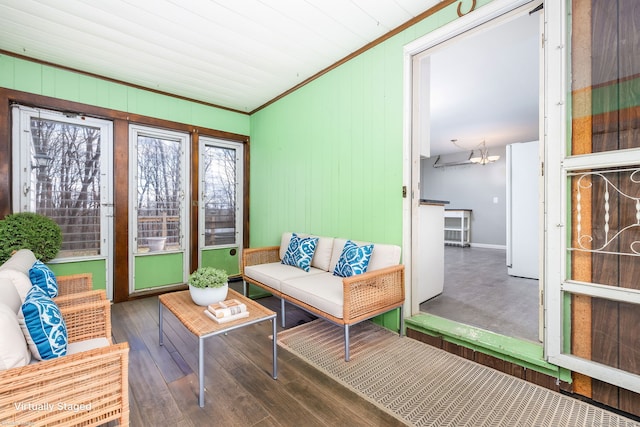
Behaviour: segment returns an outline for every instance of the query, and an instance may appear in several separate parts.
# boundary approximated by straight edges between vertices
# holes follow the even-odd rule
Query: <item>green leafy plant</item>
[[[224,286],[228,281],[228,275],[226,271],[212,267],[200,267],[189,276],[188,283],[190,285],[197,288],[218,288]]]
[[[8,259],[14,251],[21,249],[28,249],[32,251],[37,259],[46,262],[56,257],[62,245],[62,233],[58,224],[51,219],[43,215],[29,212],[21,212],[8,215],[0,222],[0,263],[4,262]]]

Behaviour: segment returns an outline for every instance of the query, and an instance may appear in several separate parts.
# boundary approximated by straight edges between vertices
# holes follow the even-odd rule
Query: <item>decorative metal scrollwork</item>
[[[609,170],[605,172],[582,172],[571,175],[577,177],[575,198],[576,220],[575,227],[577,247],[569,248],[573,250],[620,255],[640,256],[640,240],[632,240],[626,249],[615,250],[609,249],[613,242],[618,241],[621,235],[639,227],[640,227],[640,196],[627,194],[612,182],[605,174],[622,173],[629,173],[628,179],[630,183],[639,185],[638,190],[640,195],[640,169],[622,169],[618,170]],[[592,192],[594,179],[601,179],[604,186],[601,203],[603,223],[595,224],[588,224],[589,230],[592,225],[600,225],[604,233],[603,243],[597,248],[591,247],[594,240],[593,234],[583,234],[582,209],[583,192]],[[612,193],[616,193],[620,198],[628,200],[635,204],[635,222],[624,224],[619,224],[616,231],[611,229],[611,208],[610,201]],[[596,209],[596,203],[594,202],[591,209]]]

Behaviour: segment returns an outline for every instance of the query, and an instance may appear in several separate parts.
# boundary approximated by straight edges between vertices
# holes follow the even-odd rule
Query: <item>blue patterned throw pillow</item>
[[[362,246],[358,246],[350,240],[347,240],[344,246],[340,257],[334,269],[333,274],[342,277],[348,277],[366,272],[373,249],[374,245],[373,244]]]
[[[44,360],[56,358],[66,354],[68,341],[67,328],[58,306],[55,303],[48,295],[37,286],[33,286],[28,293],[22,306],[22,313],[24,318],[23,331],[30,349],[34,357],[40,360]]]
[[[50,269],[50,268],[40,261],[38,259],[33,265],[29,271],[29,276],[32,284],[41,288],[51,298],[58,296],[58,286],[56,278],[54,274]]]
[[[310,265],[317,245],[318,239],[317,237],[300,238],[296,233],[293,233],[286,252],[281,262],[283,264],[294,266],[302,269],[307,272],[310,272]]]

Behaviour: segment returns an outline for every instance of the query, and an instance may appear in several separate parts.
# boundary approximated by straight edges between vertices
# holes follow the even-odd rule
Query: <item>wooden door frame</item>
[[[14,103],[58,111],[71,111],[84,115],[112,121],[114,142],[113,165],[114,219],[114,246],[112,258],[114,264],[113,285],[113,301],[119,303],[135,297],[129,295],[128,282],[129,273],[128,258],[129,249],[128,240],[128,219],[129,215],[128,202],[129,193],[128,184],[129,123],[159,127],[191,134],[193,144],[197,144],[199,134],[240,142],[244,144],[244,214],[243,223],[244,231],[243,245],[247,248],[249,240],[249,177],[250,171],[249,136],[177,122],[55,98],[12,89],[0,88],[0,218],[12,213],[12,185],[11,114],[10,105]],[[198,189],[196,176],[191,176],[191,200],[197,200]],[[197,221],[191,221],[190,232],[197,237]],[[197,268],[197,257],[191,256],[190,264],[192,269]],[[197,243],[194,251],[193,237],[189,252],[197,254]],[[191,207],[191,216],[198,215],[197,207]],[[152,294],[153,292],[136,294],[135,298]],[[197,164],[197,156],[193,155],[191,160]]]

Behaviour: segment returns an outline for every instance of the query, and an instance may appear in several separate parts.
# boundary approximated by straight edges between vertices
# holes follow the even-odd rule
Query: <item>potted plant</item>
[[[62,233],[58,224],[50,218],[40,214],[29,212],[21,212],[8,215],[0,222],[0,255],[0,263],[2,263],[10,257],[14,251],[21,249],[28,249],[32,251],[36,258],[44,262],[49,261],[57,256],[62,244]]]
[[[226,271],[212,267],[200,267],[189,276],[188,283],[191,297],[195,304],[202,306],[207,306],[225,300],[228,292],[228,275]]]

